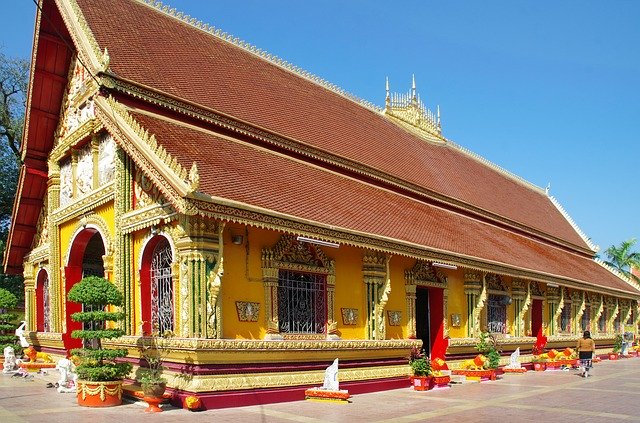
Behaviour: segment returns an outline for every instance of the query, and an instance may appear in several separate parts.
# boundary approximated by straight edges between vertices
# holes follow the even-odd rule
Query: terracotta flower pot
[[[166,382],[158,382],[156,383],[143,383],[142,388],[144,396],[151,397],[162,397],[165,391],[166,387]]]
[[[77,400],[79,405],[90,407],[108,407],[122,404],[122,385],[123,381],[93,382],[78,380],[77,383]]]
[[[163,395],[166,388],[166,382],[158,382],[156,383],[142,383],[142,389],[144,394],[143,398],[145,402],[147,402],[148,406],[145,410],[145,412],[160,412],[164,411],[158,406],[163,400]]]
[[[534,370],[537,371],[545,371],[546,369],[546,364],[544,363],[534,363]]]
[[[617,360],[618,358],[618,354],[616,353],[610,353],[609,355],[609,359],[612,360]]]
[[[414,390],[423,391],[431,389],[431,380],[432,378],[428,376],[414,376],[413,379],[413,384]]]

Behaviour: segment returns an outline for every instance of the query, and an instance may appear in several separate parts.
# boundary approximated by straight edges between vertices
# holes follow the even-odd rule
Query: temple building
[[[69,334],[80,326],[69,317],[80,307],[65,300],[70,288],[85,275],[103,275],[123,292],[126,336],[108,343],[129,348],[129,360],[138,364],[137,340],[148,332],[172,333],[166,373],[170,388],[180,395],[198,394],[207,408],[303,398],[303,389],[321,384],[325,368],[339,357],[341,385],[353,393],[408,386],[408,356],[412,348],[422,345],[428,354],[445,355],[451,366],[473,354],[481,330],[499,334],[504,355],[520,346],[525,361],[539,333],[547,335],[551,347],[573,346],[583,330],[590,329],[600,351],[609,351],[616,334],[626,329],[637,333],[639,288],[595,259],[595,248],[550,194],[445,138],[438,111],[432,113],[418,97],[414,81],[402,95],[381,88],[384,107],[369,104],[299,68],[157,2],[136,0],[40,0],[36,21],[19,181],[4,261],[5,272],[24,274],[29,341],[37,348],[60,357],[80,343]]]

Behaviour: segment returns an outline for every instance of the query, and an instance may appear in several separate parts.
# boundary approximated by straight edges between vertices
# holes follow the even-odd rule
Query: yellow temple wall
[[[448,283],[447,316],[443,316],[448,319],[449,335],[452,338],[463,338],[467,336],[466,330],[467,322],[467,311],[466,296],[464,292],[464,273],[462,269],[451,271],[446,272]],[[453,327],[451,317],[454,313],[460,316],[460,327]]]
[[[407,320],[405,278],[405,271],[415,264],[415,260],[399,256],[393,256],[390,261],[391,291],[389,295],[389,299],[385,309],[386,335],[386,339],[404,339],[408,337],[407,328]],[[401,321],[399,326],[392,326],[389,321],[388,315],[388,311],[401,311]]]
[[[365,285],[363,280],[362,263],[363,252],[361,249],[349,246],[342,245],[337,249],[327,248],[323,249],[327,256],[335,261],[335,268],[336,276],[334,298],[334,317],[337,323],[338,334],[343,339],[364,339],[365,335],[366,315],[366,300]],[[342,317],[342,308],[358,309],[358,319],[355,325],[344,325]]]
[[[222,311],[223,338],[248,339],[262,339],[266,335],[265,318],[265,293],[262,281],[262,272],[261,263],[262,249],[272,247],[281,237],[280,233],[263,229],[233,224],[227,224],[223,233],[224,245],[224,273],[220,295]],[[256,302],[260,304],[259,318],[257,322],[240,322],[237,314],[236,301]],[[230,238],[234,235],[243,235],[243,244],[237,245],[232,243]]]
[[[132,283],[131,286],[134,287],[131,291],[133,296],[132,301],[135,308],[133,312],[134,320],[134,327],[137,335],[142,335],[141,330],[141,324],[142,320],[141,311],[141,304],[140,267],[141,253],[144,242],[149,233],[148,229],[139,231],[132,234],[132,246],[133,250],[132,255],[132,274],[130,275]]]

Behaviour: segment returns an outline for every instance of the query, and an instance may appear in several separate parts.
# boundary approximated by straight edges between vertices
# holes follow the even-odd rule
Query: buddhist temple
[[[609,351],[618,332],[637,332],[639,287],[595,259],[596,248],[549,193],[447,139],[437,108],[434,113],[420,99],[414,81],[381,81],[381,106],[366,103],[338,87],[218,29],[157,2],[137,0],[40,0],[36,18],[19,181],[4,261],[5,272],[24,274],[28,339],[36,349],[60,357],[80,343],[69,334],[82,326],[69,317],[80,308],[65,296],[84,275],[100,275],[112,281],[124,295],[125,335],[108,344],[129,349],[129,361],[139,365],[138,340],[151,332],[170,333],[165,375],[176,398],[197,395],[207,408],[301,399],[305,389],[322,383],[325,368],[339,358],[341,387],[355,393],[409,386],[408,356],[414,346],[446,359],[451,365],[474,354],[478,336],[483,330],[500,335],[504,364],[518,347],[525,362],[540,333],[555,347],[574,346],[582,331],[590,329],[600,351]]]

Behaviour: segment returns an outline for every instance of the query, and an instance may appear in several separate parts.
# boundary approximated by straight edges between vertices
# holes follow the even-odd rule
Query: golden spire
[[[391,104],[390,91],[389,84],[389,80],[387,76],[386,79],[386,89],[385,106],[385,110],[389,108],[390,108]]]

